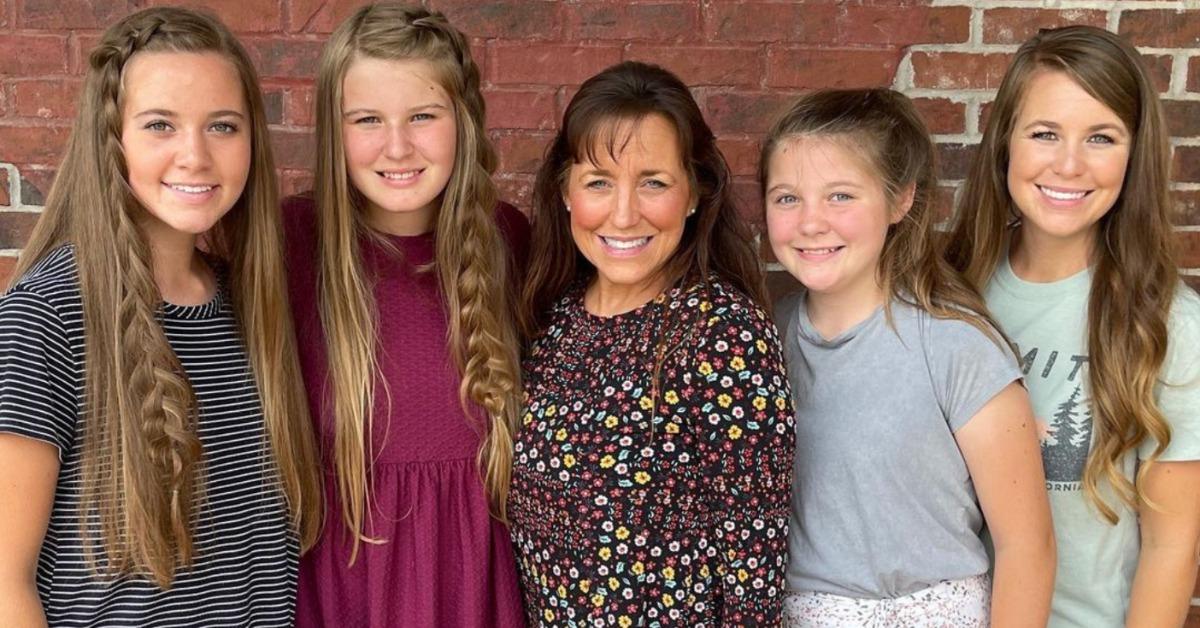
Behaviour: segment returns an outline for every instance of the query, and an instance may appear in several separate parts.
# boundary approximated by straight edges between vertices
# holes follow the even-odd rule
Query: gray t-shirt
[[[1088,270],[1052,283],[1030,283],[1015,276],[1005,256],[984,293],[989,307],[1001,327],[1018,346],[1033,408],[1038,421],[1045,472],[1057,542],[1058,564],[1049,628],[1118,628],[1123,627],[1141,543],[1136,513],[1122,506],[1105,483],[1102,492],[1121,518],[1115,526],[1107,523],[1085,497],[1080,483],[1092,443],[1091,396],[1088,383],[1087,310],[1092,276]],[[1154,398],[1172,429],[1172,442],[1160,459],[1166,461],[1200,460],[1200,329],[1200,296],[1180,283],[1168,317],[1168,347],[1160,378]],[[1139,463],[1153,452],[1155,443],[1150,439],[1125,459],[1121,471],[1132,481]]]
[[[904,303],[892,302],[894,329],[889,326],[882,307],[862,322],[832,340],[823,339],[810,324],[801,292],[781,302],[779,312],[796,414],[797,443],[789,537],[788,589],[795,591],[815,591],[851,597],[881,599],[907,595],[941,581],[975,576],[987,572],[990,563],[979,535],[984,521],[969,473],[954,436],[993,396],[1021,376],[1013,353],[964,321],[938,319]]]

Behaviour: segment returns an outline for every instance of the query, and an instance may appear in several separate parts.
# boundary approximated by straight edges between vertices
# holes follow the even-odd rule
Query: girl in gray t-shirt
[[[796,409],[797,447],[789,542],[787,625],[803,627],[902,626],[1037,626],[1047,621],[1055,561],[1053,537],[1036,434],[1015,356],[989,319],[979,294],[940,261],[934,242],[935,214],[930,201],[935,185],[932,143],[910,100],[891,90],[824,91],[800,98],[768,134],[760,165],[770,242],[777,259],[805,288],[781,303],[779,317]],[[994,583],[988,579],[989,562],[980,534],[985,522],[996,545]]]

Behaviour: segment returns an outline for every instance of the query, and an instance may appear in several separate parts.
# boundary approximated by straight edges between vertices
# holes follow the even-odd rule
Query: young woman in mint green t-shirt
[[[1156,91],[1136,50],[1117,36],[1097,28],[1075,26],[1041,32],[1021,46],[1001,83],[974,167],[960,199],[957,224],[950,238],[949,259],[981,289],[996,320],[1018,347],[1041,435],[1044,464],[1056,531],[1059,564],[1050,627],[1179,627],[1185,619],[1197,570],[1196,555],[1200,529],[1200,300],[1195,293],[1180,282],[1173,242],[1166,129]]]

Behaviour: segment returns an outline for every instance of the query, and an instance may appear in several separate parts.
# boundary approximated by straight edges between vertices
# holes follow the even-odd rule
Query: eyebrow
[[[177,113],[173,111],[164,109],[148,109],[134,115],[135,118],[147,116],[177,117]],[[220,110],[210,113],[208,118],[211,119],[226,117],[234,117],[244,119],[245,115],[238,111],[232,110]]]
[[[408,113],[428,109],[439,109],[446,110],[448,109],[444,104],[433,102],[411,107],[405,111]],[[343,112],[343,117],[348,117],[365,114],[378,114],[382,112],[372,108],[357,108]]]
[[[1110,123],[1102,123],[1090,126],[1086,129],[1089,133],[1098,131],[1109,130],[1114,131],[1125,136],[1126,132],[1121,126]],[[1055,122],[1047,120],[1033,120],[1021,129],[1026,130],[1032,127],[1039,126],[1043,126],[1056,130],[1061,129],[1061,125]]]

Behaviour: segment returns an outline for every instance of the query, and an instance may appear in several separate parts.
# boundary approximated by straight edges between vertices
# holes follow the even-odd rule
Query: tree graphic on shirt
[[[1069,397],[1057,406],[1056,410],[1050,418],[1042,440],[1043,460],[1047,479],[1051,481],[1064,482],[1078,482],[1082,476],[1090,446],[1092,428],[1090,407],[1081,401],[1082,384],[1076,386]]]

